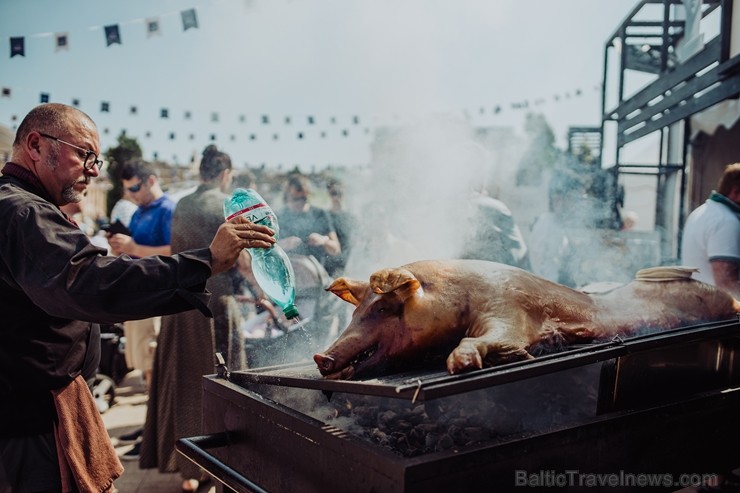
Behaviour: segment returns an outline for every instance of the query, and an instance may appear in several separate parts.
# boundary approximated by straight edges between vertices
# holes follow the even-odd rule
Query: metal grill
[[[740,452],[729,452],[718,444],[740,439],[740,425],[735,424],[740,405],[740,371],[735,362],[740,343],[740,321],[730,320],[579,347],[527,361],[451,376],[442,371],[407,372],[369,380],[347,381],[324,380],[312,364],[291,364],[230,373],[222,366],[219,375],[204,377],[204,436],[180,440],[177,449],[235,491],[381,491],[386,492],[475,491],[514,487],[515,471],[578,470],[589,473],[642,472],[680,473],[721,471],[740,464]],[[390,416],[383,406],[430,418],[456,408],[478,413],[477,422],[489,427],[483,439],[436,449],[414,456],[396,452],[367,438],[378,431],[359,431],[357,423],[345,427],[347,417],[336,418],[312,409],[318,402],[344,412],[379,407],[378,415]],[[487,400],[485,406],[471,404],[479,397]],[[632,491],[617,487],[609,491]],[[565,393],[549,392],[560,387]],[[408,426],[398,424],[398,433]],[[553,403],[547,398],[560,395]]]

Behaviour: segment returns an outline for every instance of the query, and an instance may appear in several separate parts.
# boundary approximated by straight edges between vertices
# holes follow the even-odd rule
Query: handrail
[[[175,446],[176,450],[226,486],[236,491],[244,493],[268,493],[267,491],[244,476],[239,472],[225,464],[206,451],[205,449],[223,447],[231,442],[229,432],[221,432],[214,434],[178,439]]]

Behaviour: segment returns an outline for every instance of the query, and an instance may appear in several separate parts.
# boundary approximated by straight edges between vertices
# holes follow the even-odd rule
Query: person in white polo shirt
[[[736,298],[740,299],[739,271],[740,267],[740,162],[727,165],[718,183],[717,189],[711,193],[706,202],[693,211],[687,219],[682,240],[682,264],[698,268],[699,272],[694,274],[694,278],[726,290]]]

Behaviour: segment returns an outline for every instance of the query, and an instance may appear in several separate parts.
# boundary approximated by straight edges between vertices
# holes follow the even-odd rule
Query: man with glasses
[[[0,491],[110,491],[122,469],[85,380],[94,376],[100,359],[100,323],[109,324],[196,309],[208,314],[205,280],[232,267],[243,248],[268,247],[274,243],[272,230],[238,218],[222,225],[208,248],[186,251],[174,256],[152,256],[134,260],[129,256],[107,256],[107,251],[91,244],[89,238],[59,208],[81,199],[92,179],[98,177],[101,169],[99,134],[91,118],[74,107],[49,102],[32,109],[17,128],[10,162],[4,165],[0,179],[0,228],[4,234],[0,247],[0,311],[5,319],[0,326]]]

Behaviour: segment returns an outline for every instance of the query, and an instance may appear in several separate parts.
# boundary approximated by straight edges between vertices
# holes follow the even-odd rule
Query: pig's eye
[[[402,312],[403,308],[403,304],[397,304],[381,303],[376,306],[375,311],[376,314],[386,316],[399,316]]]

